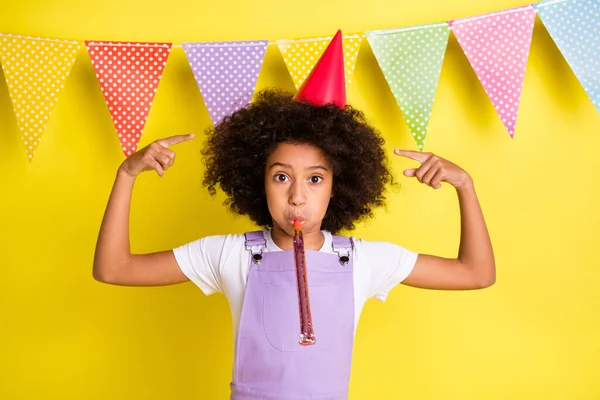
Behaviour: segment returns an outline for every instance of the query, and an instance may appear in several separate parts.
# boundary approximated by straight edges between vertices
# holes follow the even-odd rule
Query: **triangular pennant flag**
[[[12,101],[21,134],[29,161],[31,162],[55,104],[74,63],[80,44],[74,41],[25,37],[0,34],[0,57],[10,97]]]
[[[269,40],[257,41],[182,43],[183,48],[207,107],[214,126],[220,123],[224,117],[245,106],[251,101],[262,65]]]
[[[420,151],[422,151],[438,83],[450,31],[448,24],[444,22],[435,24],[406,28],[365,32],[367,39],[406,121]]]
[[[171,49],[171,43],[149,43],[85,41],[87,48],[104,96],[119,137],[124,155],[128,156],[135,152],[158,85]]]
[[[533,4],[544,25],[598,111],[600,112],[600,2],[596,0],[574,0],[557,2],[553,1]]]
[[[530,5],[473,17],[450,21],[451,28],[486,92],[490,98],[502,121],[512,138],[514,137],[514,131],[528,58],[533,28],[535,20],[535,9]]]
[[[278,46],[288,69],[295,85],[297,89],[300,87],[313,68],[332,39],[333,35],[328,37],[303,39],[293,40],[277,40]],[[346,88],[348,88],[351,81],[351,77],[356,63],[356,59],[359,51],[363,36],[355,34],[342,37],[345,65]]]

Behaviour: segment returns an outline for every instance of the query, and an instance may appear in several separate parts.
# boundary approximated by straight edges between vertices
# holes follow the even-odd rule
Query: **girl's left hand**
[[[404,175],[410,177],[415,177],[420,181],[438,190],[441,186],[441,182],[446,182],[458,189],[463,187],[471,182],[471,178],[468,173],[457,165],[451,162],[431,153],[397,149],[393,152],[397,155],[405,157],[421,162],[421,167],[409,169],[404,171]]]

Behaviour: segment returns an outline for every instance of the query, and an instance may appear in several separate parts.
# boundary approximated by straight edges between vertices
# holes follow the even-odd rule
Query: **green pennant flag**
[[[407,28],[371,31],[365,32],[368,41],[415,140],[420,151],[422,151],[440,74],[450,30],[447,22],[438,23]]]

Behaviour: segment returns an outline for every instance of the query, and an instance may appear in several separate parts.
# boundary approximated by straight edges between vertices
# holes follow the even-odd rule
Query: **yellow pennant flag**
[[[0,34],[0,59],[17,119],[17,123],[19,127],[29,161],[31,162],[53,108],[57,101],[59,93],[63,87],[73,64],[80,44],[74,41],[25,37]]]
[[[277,43],[284,60],[296,87],[299,88],[307,77],[318,60],[333,37],[312,38],[293,40],[278,40]],[[345,76],[346,90],[351,82],[351,76],[353,72],[363,35],[354,35],[342,36],[343,45]]]

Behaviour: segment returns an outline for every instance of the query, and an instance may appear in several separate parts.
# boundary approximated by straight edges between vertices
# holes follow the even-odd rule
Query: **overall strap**
[[[252,253],[252,259],[255,264],[259,264],[262,260],[262,253],[266,245],[266,239],[264,238],[264,234],[262,230],[259,231],[247,232],[243,235],[245,235],[245,248]]]
[[[332,245],[333,251],[337,253],[341,264],[346,266],[349,262],[352,250],[353,250],[353,244],[351,238],[346,236],[342,236],[332,235]]]

